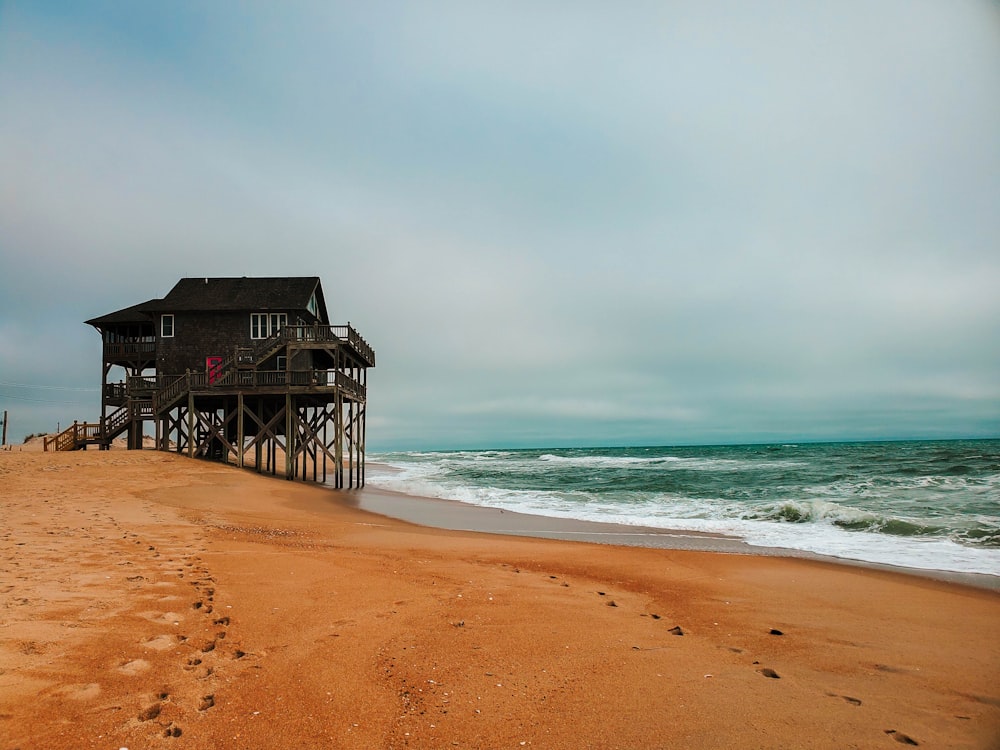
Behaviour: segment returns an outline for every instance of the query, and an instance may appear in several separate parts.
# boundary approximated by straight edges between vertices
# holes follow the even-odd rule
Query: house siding
[[[249,315],[235,312],[204,313],[188,312],[175,312],[174,317],[174,335],[170,337],[157,336],[157,372],[172,375],[182,374],[188,370],[199,372],[204,370],[206,357],[211,356],[228,357],[236,347],[249,345]]]
[[[250,317],[251,311],[234,312],[187,312],[165,313],[174,315],[174,335],[170,337],[157,336],[157,372],[166,375],[180,375],[187,371],[200,372],[205,370],[207,357],[217,356],[225,359],[232,355],[237,347],[250,347],[258,344],[259,340],[251,339]],[[314,357],[311,351],[299,351],[286,366],[291,370],[304,370],[313,368]],[[303,310],[287,310],[288,321],[307,319],[311,321],[316,319]],[[272,369],[277,366],[273,358],[264,363],[260,369]]]

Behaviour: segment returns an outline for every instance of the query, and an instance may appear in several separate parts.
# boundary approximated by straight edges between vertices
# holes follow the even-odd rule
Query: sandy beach
[[[734,540],[674,540],[681,549],[589,544],[568,525],[553,529],[567,540],[501,535],[418,525],[361,510],[378,502],[408,503],[405,497],[331,490],[154,451],[50,453],[15,451],[0,453],[0,748],[559,748],[876,748],[880,747],[989,748],[1000,747],[1000,594],[990,588],[825,561],[744,553]],[[419,504],[427,524],[448,510]]]

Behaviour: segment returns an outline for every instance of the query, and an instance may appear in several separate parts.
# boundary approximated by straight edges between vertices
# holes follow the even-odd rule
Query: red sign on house
[[[211,384],[215,383],[221,376],[222,372],[222,366],[223,358],[220,356],[210,356],[206,358],[206,367],[208,383]]]

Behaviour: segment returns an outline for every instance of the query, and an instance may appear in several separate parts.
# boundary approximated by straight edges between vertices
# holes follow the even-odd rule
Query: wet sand
[[[442,529],[587,542],[597,544],[768,556],[791,557],[897,572],[1000,591],[1000,577],[983,574],[912,568],[837,558],[799,550],[751,545],[737,537],[721,534],[595,522],[518,513],[448,500],[410,495],[380,488],[367,487],[362,490],[347,494],[346,502],[353,507],[413,523]]]
[[[692,748],[996,747],[1000,736],[1000,594],[982,588],[808,559],[610,545],[430,528],[364,512],[358,496],[153,451],[60,454],[0,452],[0,748],[219,748],[403,747]]]
[[[413,523],[442,529],[587,542],[602,544],[754,554],[754,548],[734,537],[722,535],[555,518],[507,511],[434,498],[415,496],[383,489],[368,487],[348,494],[345,501],[353,507]]]

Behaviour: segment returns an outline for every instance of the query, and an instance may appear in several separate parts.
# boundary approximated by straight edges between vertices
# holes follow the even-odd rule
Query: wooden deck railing
[[[256,365],[288,343],[331,342],[349,344],[364,360],[368,366],[375,366],[375,351],[351,325],[314,325],[287,325],[267,339],[262,340],[253,347],[238,351],[236,358],[240,364]],[[223,363],[224,368],[228,361]]]
[[[349,325],[343,326],[331,326],[331,329],[342,339],[346,339],[362,357],[369,366],[375,367],[375,354],[374,350],[354,328]]]
[[[104,395],[107,400],[122,400],[128,397],[128,387],[126,383],[106,383],[104,386]]]
[[[156,390],[159,386],[159,382],[157,376],[129,376],[127,380],[127,389],[130,395],[135,396],[141,394],[145,394]]]
[[[251,389],[292,387],[297,388],[339,388],[352,398],[366,399],[366,386],[341,371],[315,370],[293,371],[261,370],[235,370],[224,373],[210,382],[206,373],[190,373],[183,375],[163,378],[168,384],[155,393],[149,407],[152,413],[157,413],[171,406],[190,390],[203,393],[216,389],[239,388]]]
[[[152,393],[159,388],[159,379],[155,376],[129,376],[125,382],[115,383],[105,383],[104,388],[104,395],[109,401],[122,400],[129,398],[149,398]]]
[[[366,400],[366,386],[351,378],[344,373],[338,371],[334,373],[335,375],[335,385],[359,399]]]
[[[362,357],[369,366],[375,366],[375,351],[351,325],[313,325],[286,325],[271,336],[256,343],[253,346],[239,349],[234,357],[230,359],[241,365],[257,365],[288,343],[325,342],[347,343]],[[229,359],[223,363],[223,370],[231,363]]]
[[[124,342],[104,342],[104,359],[134,356],[155,356],[156,346],[155,341],[128,341]]]

